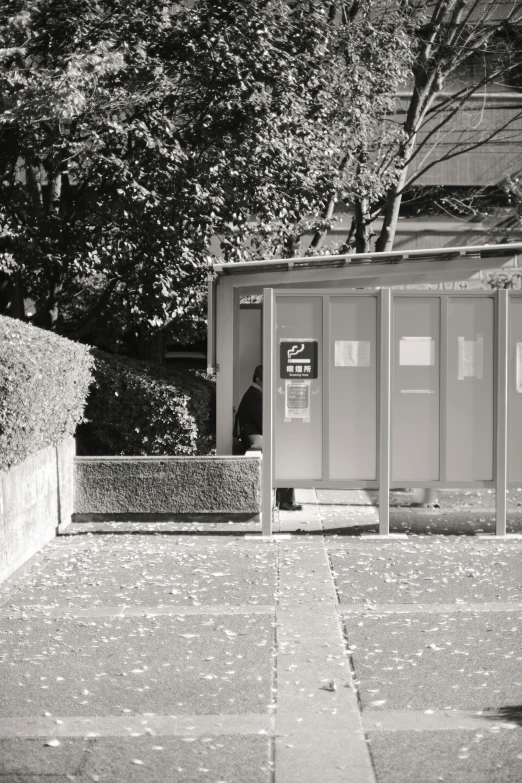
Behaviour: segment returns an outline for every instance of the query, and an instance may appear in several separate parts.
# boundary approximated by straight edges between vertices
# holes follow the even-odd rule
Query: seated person
[[[262,448],[262,416],[263,368],[261,364],[254,369],[253,381],[241,400],[236,417],[236,421],[240,439],[245,453],[250,448]],[[276,501],[280,509],[292,511],[302,510],[302,505],[295,503],[295,490],[291,488],[277,488],[276,493]]]

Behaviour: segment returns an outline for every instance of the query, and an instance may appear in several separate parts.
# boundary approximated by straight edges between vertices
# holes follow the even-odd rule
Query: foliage
[[[297,254],[303,236],[313,234],[309,253],[320,253],[340,201],[355,210],[354,227],[341,249],[368,250],[375,219],[384,218],[376,248],[391,248],[404,189],[427,168],[492,139],[499,128],[481,128],[473,139],[463,134],[449,152],[430,154],[419,168],[411,166],[469,105],[471,96],[492,82],[518,76],[520,2],[465,0],[405,0],[391,5],[383,0],[199,0],[166,4],[151,0],[6,0],[0,8],[0,272],[17,282],[18,303],[27,297],[35,302],[34,323],[119,351],[169,327],[179,343],[202,335],[206,274],[219,249],[227,261]],[[458,73],[473,65],[476,74],[460,83]],[[402,109],[397,103],[397,93],[412,90]]]
[[[520,290],[520,284],[522,277],[522,273],[517,270],[502,270],[500,271],[490,272],[486,277],[485,283],[494,290],[503,289],[513,289],[518,287]]]
[[[89,385],[92,379],[93,360],[87,348],[45,331],[4,316],[0,316],[0,443],[0,469],[4,470],[20,463],[33,453],[74,435],[77,425],[82,421]]]
[[[507,178],[503,188],[511,208],[511,214],[499,223],[498,228],[503,232],[501,236],[501,241],[520,241],[522,238],[522,178],[519,176]]]
[[[95,381],[90,394],[86,411],[87,423],[78,428],[81,453],[104,455],[186,455],[208,454],[214,443],[214,384],[205,374],[195,371],[168,371],[145,362],[116,356],[93,349],[95,359],[94,376]]]
[[[78,434],[81,450],[96,454],[166,454],[185,455],[210,453],[214,440],[214,384],[205,374],[196,371],[164,370],[146,363],[94,350],[15,319],[0,315],[0,469],[8,469],[42,448]]]
[[[0,269],[11,276],[17,271],[26,295],[36,302],[35,323],[85,337],[111,310],[120,314],[120,331],[160,330],[168,323],[185,334],[200,316],[207,263],[212,260],[211,239],[217,235],[227,261],[262,255],[292,255],[303,232],[327,230],[333,220],[329,204],[339,196],[356,198],[361,191],[377,199],[395,178],[393,165],[377,176],[379,146],[368,151],[366,140],[372,138],[411,59],[410,12],[391,8],[384,2],[362,0],[347,11],[346,4],[300,0],[199,0],[165,5],[152,0],[7,0],[0,10]],[[391,142],[396,132],[390,125],[386,137]],[[88,309],[81,314],[77,302],[83,300]]]
[[[109,2],[92,3],[81,0],[10,0],[0,13],[0,39],[2,48],[2,154],[3,195],[1,216],[4,268],[21,270],[26,292],[36,303],[35,322],[56,329],[63,302],[78,294],[93,277],[102,283],[89,315],[98,319],[112,298],[124,301],[135,322],[158,323],[192,300],[192,286],[179,286],[179,281],[201,281],[198,266],[172,222],[172,200],[165,185],[183,177],[183,162],[188,158],[175,137],[176,115],[165,104],[176,92],[176,73],[170,78],[161,51],[172,27],[160,4],[153,2]]]
[[[397,175],[388,188],[384,199],[375,201],[370,194],[359,217],[362,246],[358,250],[367,250],[372,234],[370,227],[376,219],[383,219],[375,245],[377,252],[392,249],[403,195],[428,171],[441,163],[477,149],[495,140],[513,140],[522,112],[518,104],[497,116],[479,101],[478,108],[473,108],[473,98],[501,85],[515,85],[520,82],[522,45],[522,5],[516,0],[440,0],[436,3],[421,0],[415,3],[417,14],[417,43],[409,81],[409,96],[402,105],[399,99],[395,116],[387,118],[401,127],[402,136],[390,144],[385,139],[382,160],[394,167]],[[380,176],[386,169],[380,168],[375,175]]]

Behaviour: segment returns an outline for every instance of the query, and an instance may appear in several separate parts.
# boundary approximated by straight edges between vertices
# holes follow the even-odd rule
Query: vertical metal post
[[[448,296],[444,294],[440,298],[440,336],[439,359],[439,482],[445,482],[447,475],[447,424],[448,370]]]
[[[383,287],[380,292],[380,394],[379,417],[379,535],[389,535],[389,501],[390,479],[390,420],[391,376],[391,290]]]
[[[263,292],[263,430],[261,508],[262,536],[272,536],[273,508],[273,495],[274,413],[274,344],[275,322],[275,302],[273,289],[265,288]]]
[[[215,315],[216,335],[216,450],[218,455],[231,455],[233,444],[233,396],[234,330],[233,282],[230,277],[220,277],[216,292],[216,310]]]
[[[322,321],[322,395],[323,402],[322,409],[322,472],[321,481],[328,481],[330,477],[330,457],[329,453],[330,433],[330,387],[331,365],[330,330],[331,312],[331,295],[324,295],[322,298],[322,306],[323,310]]]
[[[497,294],[497,383],[496,396],[497,400],[496,409],[496,536],[506,536],[506,526],[507,462],[507,423],[508,401],[508,289],[498,289]]]
[[[216,345],[215,341],[216,337],[215,320],[215,293],[216,283],[210,273],[207,279],[208,292],[207,301],[207,372],[211,372],[215,369],[216,361]]]
[[[233,292],[232,308],[233,314],[233,404],[235,409],[239,406],[240,398],[239,382],[240,372],[240,351],[239,347],[240,333],[240,290],[234,287]]]

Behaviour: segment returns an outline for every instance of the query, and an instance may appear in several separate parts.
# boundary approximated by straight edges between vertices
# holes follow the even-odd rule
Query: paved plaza
[[[401,536],[380,539],[363,536],[378,529],[374,498],[370,493],[300,490],[303,512],[280,513],[275,541],[262,540],[256,518],[187,517],[167,522],[74,523],[0,587],[0,783],[128,782],[243,783],[519,783],[522,779],[522,542],[522,492],[510,492],[509,539],[481,538],[493,530],[493,493],[442,493],[439,509],[412,509],[408,493],[393,493],[392,530]]]

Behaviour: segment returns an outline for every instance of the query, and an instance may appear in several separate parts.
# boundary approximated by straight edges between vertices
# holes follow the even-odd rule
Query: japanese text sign
[[[286,339],[280,339],[280,377],[283,379],[292,379],[296,378],[311,379],[317,379],[318,375],[318,341],[310,339],[298,339],[294,340]]]

